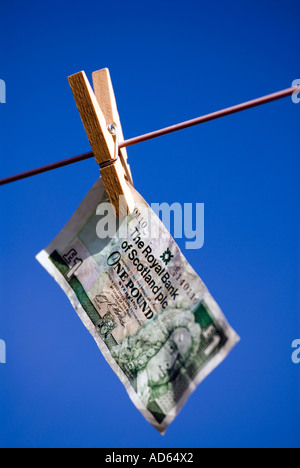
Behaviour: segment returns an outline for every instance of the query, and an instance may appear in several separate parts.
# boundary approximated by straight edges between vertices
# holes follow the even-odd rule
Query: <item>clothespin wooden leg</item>
[[[117,217],[123,216],[133,211],[135,205],[133,196],[130,187],[126,180],[125,173],[120,157],[115,162],[115,143],[112,135],[107,128],[106,120],[101,110],[95,95],[84,72],[80,72],[68,78],[76,104],[93,151],[94,156],[98,164],[112,163],[108,166],[100,170],[106,190],[111,203],[115,208]],[[120,196],[124,203],[119,206]]]
[[[118,131],[118,139],[120,144],[124,139],[120,119],[118,111],[114,92],[109,70],[106,68],[93,72],[92,76],[94,89],[94,92],[107,124],[114,123],[117,125]],[[122,164],[125,172],[126,178],[133,186],[132,176],[131,172],[130,167],[127,161],[127,153],[126,148],[121,148],[119,151]]]

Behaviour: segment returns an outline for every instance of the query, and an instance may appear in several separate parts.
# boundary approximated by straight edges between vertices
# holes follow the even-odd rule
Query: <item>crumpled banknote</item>
[[[54,278],[65,292],[83,323],[92,335],[108,363],[121,380],[134,404],[154,427],[163,433],[200,382],[226,357],[239,338],[227,322],[224,316],[202,281],[186,260],[175,242],[160,220],[138,193],[133,189],[136,205],[132,214],[117,220],[111,212],[103,183],[100,178],[92,188],[68,223],[48,247],[37,255],[37,259]]]

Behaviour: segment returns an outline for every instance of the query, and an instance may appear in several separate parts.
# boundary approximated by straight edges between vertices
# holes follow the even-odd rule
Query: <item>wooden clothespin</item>
[[[125,148],[118,149],[118,142],[123,141],[123,135],[112,84],[108,68],[93,73],[93,82],[95,95],[84,72],[80,72],[68,78],[78,110],[87,134],[95,158],[101,169],[101,175],[109,198],[116,211],[117,218],[133,211],[134,207],[134,200],[130,186],[133,185],[130,168],[127,162],[127,153]]]

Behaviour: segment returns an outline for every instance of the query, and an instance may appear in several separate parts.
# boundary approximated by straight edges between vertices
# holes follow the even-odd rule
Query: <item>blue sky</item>
[[[224,363],[202,383],[163,437],[150,426],[133,406],[122,385],[107,364],[62,291],[35,259],[35,255],[50,242],[68,220],[99,175],[97,165],[91,160],[1,187],[1,293],[0,336],[7,344],[7,364],[0,366],[0,447],[299,447],[300,434],[299,379],[300,366],[291,363],[292,341],[300,338],[299,319],[299,107],[288,98],[283,100],[128,148],[135,186],[148,202],[205,203],[205,243],[201,251],[184,250],[184,241],[178,242],[188,260],[206,284],[231,324],[241,336],[241,341]],[[13,0],[1,5],[0,24],[0,79],[6,80],[7,104],[0,104],[0,127],[1,177],[82,153],[90,148],[67,81],[69,75],[84,69],[90,79],[92,71],[106,67],[110,68],[125,138],[131,137],[289,87],[295,79],[300,79],[299,57],[299,4],[295,1],[212,2],[194,1],[84,1],[21,2]]]

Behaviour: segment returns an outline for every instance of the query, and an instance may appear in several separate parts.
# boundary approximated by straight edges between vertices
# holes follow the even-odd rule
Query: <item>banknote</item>
[[[172,237],[158,217],[138,193],[132,188],[136,205],[132,213],[118,220],[110,213],[108,199],[102,180],[98,179],[70,220],[49,246],[37,255],[37,259],[64,290],[80,318],[93,337],[108,363],[124,385],[132,401],[149,422],[163,434],[179,412],[189,396],[203,379],[223,360],[240,338],[229,325],[219,307],[200,278],[187,261]]]

